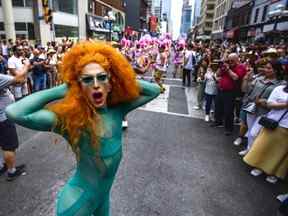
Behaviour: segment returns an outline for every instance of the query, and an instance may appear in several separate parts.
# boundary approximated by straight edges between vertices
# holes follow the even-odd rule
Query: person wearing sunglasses
[[[52,131],[61,135],[69,142],[77,160],[77,167],[75,172],[58,194],[56,216],[70,216],[74,215],[83,216],[91,215],[104,216],[109,216],[109,193],[122,157],[122,120],[127,113],[152,100],[160,94],[160,89],[157,85],[142,81],[137,81],[135,73],[125,57],[109,45],[91,42],[81,42],[73,47],[64,56],[60,72],[65,84],[54,88],[35,93],[14,104],[10,105],[6,110],[8,118],[25,127],[42,131]],[[54,100],[53,104],[47,105]]]

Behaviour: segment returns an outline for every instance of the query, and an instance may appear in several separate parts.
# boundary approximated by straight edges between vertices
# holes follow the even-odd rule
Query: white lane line
[[[156,98],[149,103],[143,106],[142,109],[149,111],[162,112],[168,112],[168,103],[170,88],[170,86],[166,85],[164,85],[164,86],[166,90],[163,94],[161,94]]]
[[[176,113],[170,112],[166,111],[168,112],[165,112],[157,110],[148,110],[144,108],[141,107],[137,109],[139,110],[151,112],[160,113],[176,116],[190,118],[195,118],[195,117],[185,114]]]
[[[163,78],[163,80],[172,81],[182,81],[182,79],[176,78]],[[151,76],[145,76],[142,78],[151,80],[153,77]]]

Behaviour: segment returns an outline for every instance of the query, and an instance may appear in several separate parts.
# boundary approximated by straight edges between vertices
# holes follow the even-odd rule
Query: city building
[[[193,26],[197,25],[200,21],[201,15],[201,4],[202,0],[192,0],[193,10],[193,15],[192,24]]]
[[[138,37],[138,34],[141,34],[142,32],[146,32],[148,28],[148,18],[149,2],[146,0],[127,0],[125,1],[126,7],[125,5],[126,21],[126,26],[127,26],[126,31],[126,35],[129,36],[135,35],[134,36]]]
[[[88,26],[87,33],[88,37],[96,38],[102,40],[108,39],[109,40],[114,40],[118,41],[122,36],[125,29],[126,21],[126,3],[122,0],[89,0],[88,5],[88,13],[86,13],[87,25]],[[82,0],[81,0],[81,4],[83,5]],[[79,4],[80,6],[80,1],[78,0]]]
[[[249,30],[249,26],[250,18],[254,3],[255,2],[251,0],[249,1],[241,1],[241,3],[236,2],[238,1],[233,2],[232,8],[228,11],[226,18],[226,21],[224,27],[224,31],[225,33],[224,38],[227,39],[232,40],[236,42],[245,42],[249,40],[254,37]]]
[[[45,46],[48,41],[59,40],[64,37],[68,37],[74,39],[85,39],[89,36],[97,36],[99,32],[106,31],[106,40],[110,30],[104,19],[111,10],[113,14],[113,20],[111,32],[116,32],[118,33],[124,31],[125,19],[124,5],[122,0],[68,0],[64,1],[60,0],[1,0],[0,17],[0,37],[9,39],[24,38],[35,41]],[[46,20],[48,14],[50,20]]]
[[[249,32],[253,33],[255,41],[272,43],[273,42],[288,41],[288,17],[287,13],[288,5],[288,0],[280,0],[276,1],[266,0],[255,0],[250,20],[250,27]]]
[[[224,39],[224,28],[226,20],[227,15],[229,10],[231,9],[233,0],[216,0],[215,3],[215,11],[213,19],[212,34],[212,39],[217,40],[219,39],[220,40]],[[242,0],[240,1],[244,2]],[[241,0],[237,0],[239,1]],[[245,0],[244,1],[245,3]]]
[[[192,26],[193,18],[193,10],[191,2],[188,0],[184,0],[186,1],[183,1],[182,13],[181,26],[180,32],[182,36],[186,38],[188,33],[190,30]]]
[[[171,22],[172,24],[171,7],[171,1],[173,0],[166,0],[162,1],[162,20],[161,27],[162,33],[169,32],[171,33],[172,31],[172,27]]]
[[[212,31],[213,21],[215,6],[216,0],[202,0],[201,4],[200,21],[198,25],[199,26],[198,29],[199,34],[197,37],[197,39],[207,40],[211,39],[211,35]]]

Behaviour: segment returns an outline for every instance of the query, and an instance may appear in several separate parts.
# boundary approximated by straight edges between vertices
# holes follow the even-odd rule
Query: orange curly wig
[[[93,62],[101,65],[111,75],[110,82],[112,88],[107,99],[108,106],[114,106],[120,103],[131,101],[135,99],[139,96],[139,87],[136,81],[136,76],[131,66],[123,55],[115,49],[105,43],[95,42],[80,42],[64,55],[63,61],[60,70],[60,75],[64,82],[68,84],[68,91],[64,99],[50,106],[47,108],[57,114],[58,120],[57,127],[60,127],[62,133],[67,133],[69,137],[69,141],[72,148],[76,153],[79,149],[77,143],[83,131],[87,129],[90,133],[92,138],[92,143],[97,146],[101,129],[101,120],[100,116],[90,104],[83,94],[78,80],[83,68],[88,64]]]

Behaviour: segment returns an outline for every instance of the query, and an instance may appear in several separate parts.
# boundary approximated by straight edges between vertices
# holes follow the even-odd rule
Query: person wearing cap
[[[51,88],[55,86],[56,80],[56,73],[57,57],[56,52],[53,48],[49,48],[51,49],[48,49],[47,54],[46,66],[49,82],[49,88]]]

